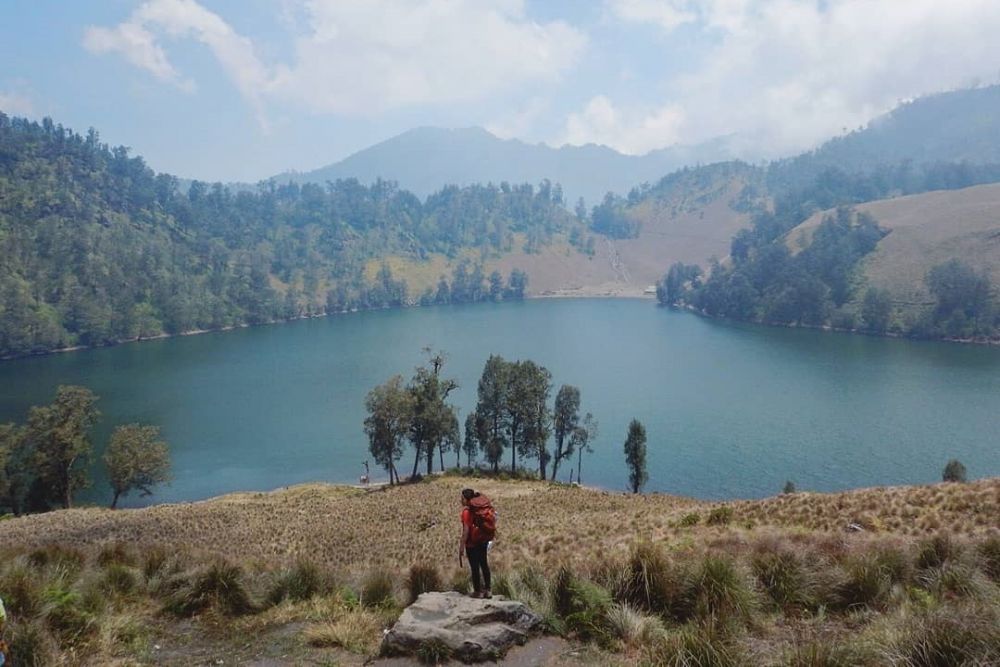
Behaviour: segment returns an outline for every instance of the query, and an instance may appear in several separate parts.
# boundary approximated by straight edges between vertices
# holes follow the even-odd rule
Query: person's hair
[[[476,497],[481,494],[470,488],[467,488],[462,490],[461,494],[466,500],[470,500],[474,497]]]

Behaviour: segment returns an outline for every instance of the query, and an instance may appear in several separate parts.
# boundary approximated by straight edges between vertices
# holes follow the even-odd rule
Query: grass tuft
[[[443,589],[440,575],[437,568],[430,564],[415,564],[410,567],[405,581],[408,597],[408,604],[412,604],[422,593],[433,591],[439,591]]]
[[[169,597],[164,607],[165,611],[181,617],[191,617],[212,608],[218,608],[224,615],[235,616],[249,614],[256,610],[255,606],[243,582],[243,571],[241,567],[224,561],[218,561],[197,571],[186,581],[178,577],[175,591]]]
[[[328,593],[333,587],[331,577],[325,575],[315,563],[305,559],[299,559],[293,567],[281,573],[274,582],[267,594],[267,602],[273,606],[287,599],[298,602],[307,600],[317,595]]]
[[[369,608],[390,607],[396,604],[393,575],[387,571],[379,569],[370,572],[363,583],[360,599],[362,605]]]

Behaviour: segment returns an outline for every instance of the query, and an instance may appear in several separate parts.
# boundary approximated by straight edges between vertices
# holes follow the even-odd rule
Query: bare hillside
[[[863,262],[862,269],[869,285],[889,290],[897,304],[904,306],[923,305],[932,302],[924,282],[928,269],[956,257],[977,269],[989,272],[994,285],[1000,284],[1000,184],[989,184],[959,190],[937,191],[862,204],[855,208],[872,215],[881,227],[890,231]],[[817,213],[789,233],[789,244],[794,248],[808,243],[812,231],[829,212]]]

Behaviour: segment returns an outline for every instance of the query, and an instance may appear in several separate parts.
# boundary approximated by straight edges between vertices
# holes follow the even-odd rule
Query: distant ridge
[[[561,184],[567,202],[571,207],[578,197],[583,197],[588,205],[594,205],[609,191],[623,194],[631,188],[644,182],[655,182],[668,173],[684,166],[726,160],[733,157],[725,138],[693,146],[679,146],[653,151],[642,156],[628,156],[607,147],[593,144],[555,148],[542,144],[530,144],[514,139],[501,139],[479,127],[452,129],[423,127],[413,129],[362,150],[336,163],[307,172],[287,172],[274,177],[278,182],[319,183],[345,178],[355,178],[367,184],[379,178],[397,181],[404,188],[424,198],[448,184],[461,185],[492,182],[527,183],[537,184],[544,179]]]

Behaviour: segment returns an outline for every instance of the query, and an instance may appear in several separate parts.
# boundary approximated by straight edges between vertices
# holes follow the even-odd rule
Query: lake
[[[150,498],[126,497],[124,505],[200,499],[236,490],[264,490],[308,481],[357,482],[368,454],[363,427],[365,392],[396,373],[409,377],[427,345],[449,353],[445,373],[461,383],[453,397],[463,416],[474,407],[476,383],[489,353],[536,361],[552,371],[554,393],[563,382],[580,386],[583,410],[593,412],[601,427],[592,453],[583,457],[583,483],[621,491],[628,485],[622,447],[630,419],[639,418],[648,430],[649,490],[713,499],[772,496],[791,478],[801,490],[828,491],[863,486],[937,482],[948,458],[960,458],[972,478],[1000,475],[1000,349],[724,323],[658,307],[646,299],[547,299],[522,302],[363,312],[276,325],[0,362],[0,421],[24,421],[29,406],[49,402],[59,384],[85,384],[100,396],[101,421],[94,433],[96,461],[114,425],[136,421],[160,425],[171,448],[175,480]],[[103,503],[111,497],[98,465],[94,468],[95,485],[79,499]],[[411,469],[412,453],[399,466],[404,473]]]

